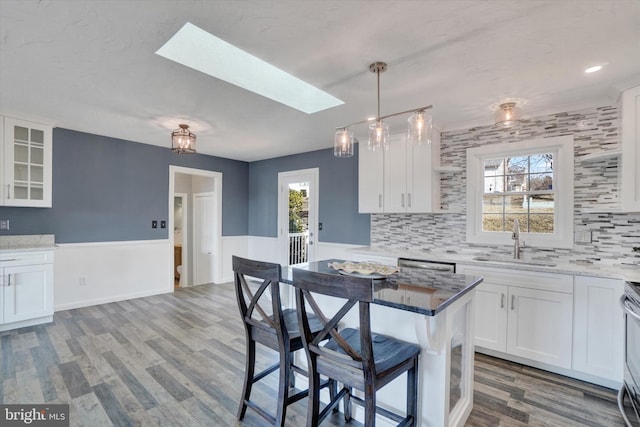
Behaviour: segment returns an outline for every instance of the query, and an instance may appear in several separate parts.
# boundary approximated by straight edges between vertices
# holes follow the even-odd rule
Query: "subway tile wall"
[[[442,208],[451,212],[440,214],[371,214],[371,245],[402,249],[443,251],[450,250],[467,253],[488,253],[494,255],[512,255],[512,245],[474,245],[466,243],[466,149],[485,145],[573,134],[574,138],[574,232],[589,231],[592,237],[592,243],[574,243],[573,249],[556,249],[528,247],[522,251],[522,259],[550,259],[566,261],[584,261],[607,265],[630,264],[640,265],[640,254],[634,253],[633,247],[640,247],[640,214],[620,214],[620,204],[618,199],[620,156],[612,156],[593,161],[581,161],[584,156],[618,148],[620,143],[620,130],[619,109],[614,106],[606,106],[528,119],[516,129],[499,129],[489,126],[442,133],[441,165],[461,167],[463,172],[441,174]]]

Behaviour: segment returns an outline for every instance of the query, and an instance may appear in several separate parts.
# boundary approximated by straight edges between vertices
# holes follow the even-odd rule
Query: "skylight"
[[[159,49],[155,53],[166,58],[209,75],[306,113],[310,114],[343,104],[343,101],[260,59],[240,49],[188,22],[180,30]]]

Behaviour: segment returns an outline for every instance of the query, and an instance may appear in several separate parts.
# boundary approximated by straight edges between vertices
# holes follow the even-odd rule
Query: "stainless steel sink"
[[[537,266],[550,267],[554,267],[557,265],[551,262],[539,260],[527,260],[508,258],[504,257],[486,256],[476,256],[471,259],[478,261],[515,264]]]

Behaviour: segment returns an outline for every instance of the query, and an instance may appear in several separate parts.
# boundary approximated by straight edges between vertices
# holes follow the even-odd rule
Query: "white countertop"
[[[416,251],[393,248],[365,246],[351,249],[350,251],[361,254],[375,256],[386,256],[396,258],[400,257],[443,262],[453,262],[460,264],[489,267],[554,273],[617,279],[622,279],[628,281],[640,282],[640,267],[620,264],[616,265],[576,262],[565,262],[553,260],[554,266],[535,265],[519,263],[518,260],[492,261],[480,261],[473,258],[486,255],[479,250],[471,250],[463,252],[451,251]],[[536,262],[529,260],[522,260],[528,262]]]

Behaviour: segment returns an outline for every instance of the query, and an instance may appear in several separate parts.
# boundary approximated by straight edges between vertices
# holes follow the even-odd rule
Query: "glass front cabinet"
[[[0,165],[2,169],[0,175],[0,205],[9,206],[52,207],[51,193],[52,185],[52,127],[47,125],[3,116],[1,122],[3,142],[0,152]]]

